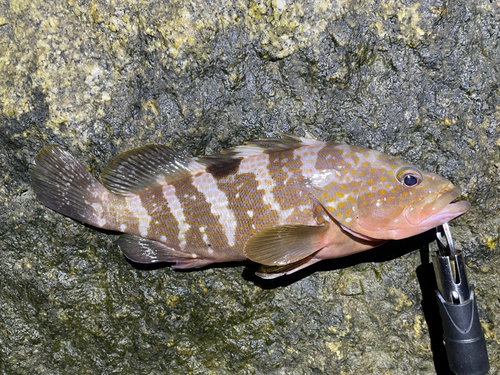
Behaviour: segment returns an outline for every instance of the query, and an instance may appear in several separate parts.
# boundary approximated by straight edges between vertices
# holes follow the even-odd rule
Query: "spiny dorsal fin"
[[[241,154],[245,149],[250,150],[256,150],[260,149],[262,153],[263,152],[281,151],[288,150],[293,150],[301,147],[319,143],[324,143],[315,139],[295,136],[282,133],[277,133],[283,138],[262,138],[258,140],[245,143],[245,145],[236,147],[233,150],[239,151]],[[249,153],[247,150],[247,154]]]
[[[197,158],[193,158],[193,161],[205,166],[207,171],[215,175],[223,176],[232,173],[237,170],[241,161],[245,158],[256,156],[266,153],[270,153],[276,151],[280,151],[293,150],[305,146],[321,142],[313,139],[297,137],[284,134],[279,134],[284,137],[280,139],[262,139],[245,143],[244,145],[221,151],[219,154],[205,156]]]
[[[253,235],[247,243],[244,251],[246,256],[251,260],[258,263],[269,266],[282,266],[297,262],[311,255],[325,247],[327,239],[326,236],[329,224],[318,226],[294,225],[288,225],[278,226],[266,229]]]
[[[283,138],[262,138],[258,140],[246,142],[244,145],[234,147],[229,149],[223,150],[218,154],[205,156],[193,159],[205,165],[216,166],[221,166],[226,163],[230,163],[235,160],[247,157],[256,156],[266,152],[293,150],[305,146],[324,142],[311,138],[294,136],[282,133],[277,133]]]
[[[108,189],[117,194],[123,195],[134,194],[173,182],[191,175],[192,169],[190,169],[191,158],[181,155],[168,147],[163,145],[149,145],[126,152],[120,155],[106,167],[101,176],[103,183]]]

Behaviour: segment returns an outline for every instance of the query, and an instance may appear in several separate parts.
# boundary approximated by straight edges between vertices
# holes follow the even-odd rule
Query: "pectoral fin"
[[[268,266],[285,266],[299,261],[317,252],[327,245],[327,235],[329,224],[319,226],[291,225],[278,226],[266,229],[253,235],[247,243],[244,251],[247,258],[255,262]]]

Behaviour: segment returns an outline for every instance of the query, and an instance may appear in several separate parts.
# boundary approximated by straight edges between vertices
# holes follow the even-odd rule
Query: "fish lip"
[[[412,204],[412,209],[405,212],[405,217],[408,223],[417,226],[436,227],[457,217],[460,216],[468,211],[470,207],[470,203],[466,201],[462,201],[450,203],[461,195],[461,191],[460,187],[449,184],[436,194],[428,197]],[[428,207],[432,207],[432,209],[426,209]],[[438,199],[434,199],[437,195]]]
[[[443,209],[436,214],[429,218],[421,222],[421,225],[426,227],[433,228],[443,224],[452,220],[466,213],[470,209],[471,205],[468,201],[458,201],[460,202],[450,203]]]

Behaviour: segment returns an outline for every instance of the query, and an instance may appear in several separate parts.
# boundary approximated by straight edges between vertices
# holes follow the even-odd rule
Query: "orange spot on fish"
[[[338,191],[334,194],[339,198],[343,198],[344,196],[345,195],[341,192]]]
[[[348,196],[347,199],[351,204],[355,204],[357,203],[356,199],[350,196]]]
[[[388,193],[384,190],[382,189],[378,191],[378,194],[382,195],[386,195]]]
[[[347,204],[344,200],[343,202],[339,202],[337,206],[337,209],[340,210],[341,210],[346,207]]]

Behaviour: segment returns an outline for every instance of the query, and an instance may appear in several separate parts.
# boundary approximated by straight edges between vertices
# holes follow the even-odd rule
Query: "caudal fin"
[[[98,227],[104,227],[101,216],[103,203],[102,199],[103,195],[111,194],[85,167],[68,152],[59,146],[52,145],[42,149],[35,159],[35,164],[30,170],[32,184],[36,197],[42,204],[55,211],[79,221]]]

